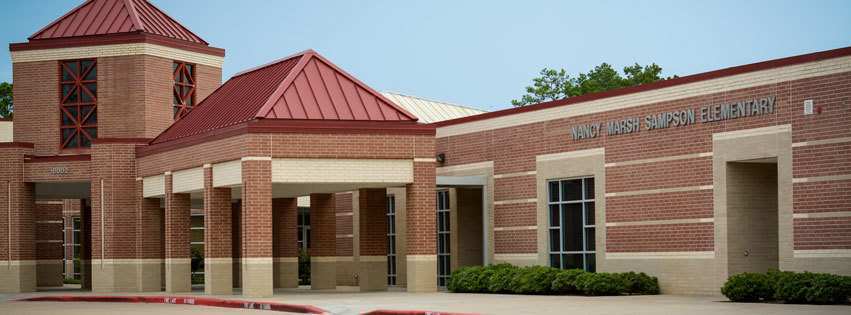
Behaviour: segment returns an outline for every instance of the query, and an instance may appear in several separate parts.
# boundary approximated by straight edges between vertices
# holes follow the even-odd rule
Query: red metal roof
[[[393,103],[312,50],[309,50],[235,75],[207,97],[187,115],[176,122],[151,142],[155,144],[183,138],[237,125],[253,120],[330,121],[371,122],[416,122],[416,117]]]
[[[29,39],[34,40],[62,38],[85,36],[141,32],[158,35],[200,44],[207,45],[208,43],[146,0],[87,0],[87,1],[32,35]]]

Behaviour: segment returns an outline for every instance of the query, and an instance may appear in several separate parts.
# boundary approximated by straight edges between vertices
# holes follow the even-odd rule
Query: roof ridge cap
[[[146,26],[141,20],[138,14],[138,11],[134,4],[132,0],[123,0],[125,9],[127,10],[136,31],[142,31],[147,32]]]
[[[269,62],[253,67],[238,72],[231,76],[231,78],[237,77],[269,67],[291,59],[305,55],[309,53],[315,53],[315,51],[309,49],[303,51],[286,56],[281,58],[275,59]]]
[[[178,26],[199,40],[205,45],[209,45],[209,43],[200,36],[171,16],[166,12],[162,10],[152,3],[146,0],[141,0],[149,6],[167,18],[171,20]],[[132,2],[134,0],[127,0]]]

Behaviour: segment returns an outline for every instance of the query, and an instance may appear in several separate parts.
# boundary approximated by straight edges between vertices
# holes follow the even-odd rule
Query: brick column
[[[190,239],[191,215],[191,202],[190,195],[181,193],[176,194],[172,193],[172,176],[171,172],[166,172],[165,176],[165,271],[166,293],[180,293],[191,292],[191,262]]]
[[[311,289],[336,289],[336,215],[335,217],[336,208],[334,194],[310,194],[310,214],[311,228],[310,232],[311,238],[310,258],[311,262]]]
[[[244,157],[242,163],[242,218],[241,223],[242,229],[242,255],[241,265],[242,289],[243,295],[261,297],[271,296],[273,292],[272,206],[271,163],[271,158],[263,157]]]
[[[437,290],[436,222],[436,190],[435,161],[421,161],[415,158],[414,167],[414,182],[406,186],[406,230],[407,236],[406,244],[407,253],[406,257],[407,291],[412,292],[432,292]]]
[[[387,218],[386,214],[387,208],[386,189],[360,189],[358,201],[359,217],[359,254],[358,266],[359,286],[361,291],[382,291],[387,289]]]
[[[157,292],[162,290],[163,284],[162,278],[163,272],[162,264],[164,261],[164,232],[163,228],[164,210],[160,207],[160,198],[143,198],[142,178],[137,178],[137,221],[138,223],[136,231],[137,256],[140,260],[137,275],[138,292]]]
[[[137,278],[138,266],[135,232],[138,227],[135,166],[135,149],[139,140],[127,139],[96,139],[91,150],[91,168],[92,172],[91,187],[92,283],[92,290],[98,292],[124,292],[138,290]]]
[[[273,216],[273,246],[275,250],[274,257],[274,288],[293,288],[298,286],[298,259],[297,236],[297,227],[298,209],[297,198],[276,198],[272,200]]]
[[[0,292],[5,293],[30,292],[34,291],[36,286],[35,214],[34,213],[33,184],[24,182],[24,156],[32,153],[32,144],[14,143],[0,143],[0,199],[0,242]]]
[[[62,278],[63,267],[62,260],[64,256],[64,252],[62,226],[63,220],[62,213],[65,203],[61,200],[51,200],[35,202],[36,253],[37,263],[37,287],[63,287],[63,276]]]
[[[213,188],[213,176],[212,167],[205,165],[204,170],[204,260],[205,293],[215,295],[230,295],[233,291],[233,269],[232,238],[231,234],[232,228],[231,188]]]

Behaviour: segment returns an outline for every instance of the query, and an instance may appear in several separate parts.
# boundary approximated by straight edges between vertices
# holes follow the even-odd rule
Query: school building
[[[89,0],[30,36],[26,42],[10,44],[14,86],[15,121],[3,125],[13,136],[0,144],[0,292],[30,292],[62,284],[62,278],[80,278],[82,289],[100,292],[188,292],[201,286],[207,294],[272,295],[276,289],[303,286],[321,290],[351,285],[365,291],[400,289],[415,292],[439,291],[452,271],[464,266],[503,263],[585,269],[591,271],[641,271],[658,277],[664,293],[715,294],[730,274],[773,269],[851,274],[851,47],[777,59],[491,113],[395,93],[380,93],[311,49],[243,71],[221,83],[225,49],[215,47],[145,0]]]

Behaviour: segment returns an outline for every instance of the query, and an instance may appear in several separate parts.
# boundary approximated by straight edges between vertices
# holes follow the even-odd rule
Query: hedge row
[[[736,302],[746,302],[777,301],[786,303],[805,304],[841,304],[848,303],[851,296],[851,277],[822,273],[815,273],[805,272],[801,273],[791,272],[770,271],[766,273],[743,273],[731,276],[721,288],[721,292],[730,300]]]
[[[534,294],[573,294],[596,295],[647,294],[659,294],[659,287],[657,278],[641,273],[630,272],[626,273],[591,273],[578,269],[562,270],[554,268],[541,266],[519,267],[508,264],[498,264],[484,267],[478,266],[461,268],[452,273],[446,287],[453,292],[481,293]]]

